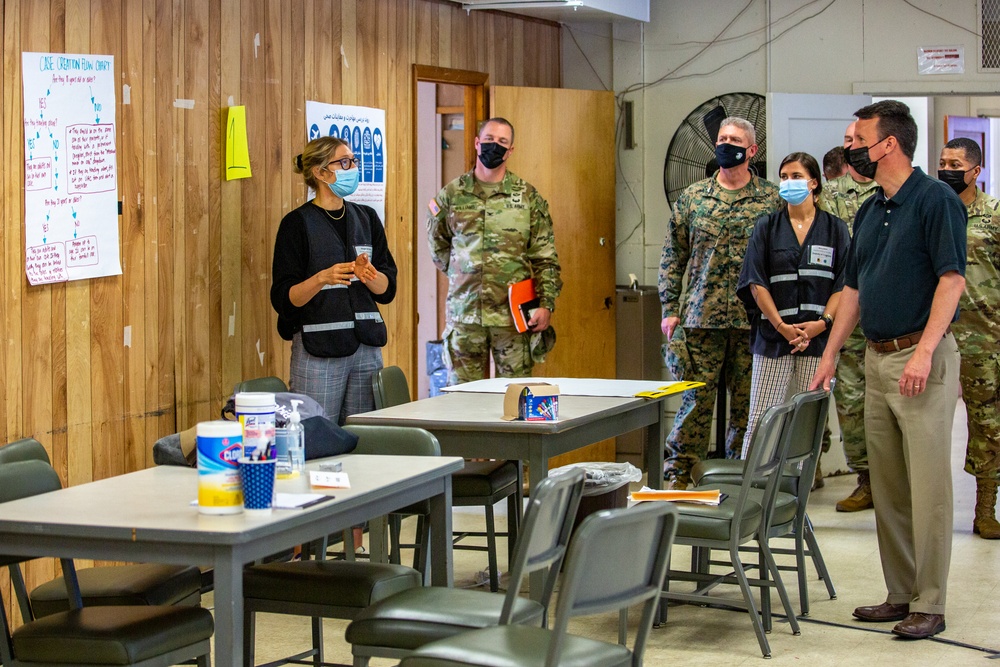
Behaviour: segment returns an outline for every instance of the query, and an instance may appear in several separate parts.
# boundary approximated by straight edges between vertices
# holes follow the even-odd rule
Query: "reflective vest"
[[[380,348],[387,343],[387,330],[372,294],[364,284],[354,277],[349,285],[325,285],[300,311],[301,334],[304,347],[311,355],[319,357],[343,357],[352,355],[362,343]],[[373,256],[371,224],[378,224],[367,219],[362,210],[349,202],[345,202],[348,247],[345,247],[341,237],[321,211],[314,207],[303,212],[309,245],[308,275],[313,275],[335,264],[353,261],[361,252]]]

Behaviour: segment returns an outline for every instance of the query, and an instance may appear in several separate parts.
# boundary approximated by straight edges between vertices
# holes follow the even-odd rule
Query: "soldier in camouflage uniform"
[[[666,364],[675,378],[706,382],[705,388],[685,392],[666,443],[664,478],[671,488],[687,488],[692,467],[707,454],[719,373],[724,367],[731,400],[726,445],[727,457],[736,458],[740,452],[748,417],[752,357],[749,348],[750,325],[736,289],[747,245],[757,219],[776,210],[779,205],[778,187],[749,173],[748,164],[757,151],[754,127],[742,118],[726,118],[721,126],[715,152],[721,169],[715,176],[692,184],[679,197],[667,226],[659,273],[659,292],[663,310],[662,330],[669,340]],[[688,285],[682,296],[682,284],[686,275]]]
[[[977,478],[977,495],[973,532],[987,539],[1000,539],[1000,526],[995,517],[998,482],[1000,478],[1000,414],[997,409],[1000,392],[1000,309],[1000,201],[978,189],[975,182],[982,170],[982,151],[972,139],[960,138],[948,141],[941,153],[938,176],[958,193],[968,211],[966,285],[960,304],[960,319],[953,325],[961,356],[960,378],[967,414],[969,436],[965,470]]]
[[[838,511],[850,512],[873,508],[873,503],[870,483],[864,421],[865,379],[864,361],[866,345],[864,335],[859,325],[850,335],[840,353],[840,359],[837,369],[837,380],[833,390],[843,446],[848,463],[858,476],[858,485],[849,497],[835,504]],[[847,174],[825,184],[819,200],[820,208],[846,221],[852,233],[854,220],[860,207],[879,187],[873,179],[866,179],[849,166]],[[845,150],[851,148],[855,123],[851,123],[845,132],[844,143]]]
[[[539,352],[532,354],[531,337],[549,328],[549,320],[562,284],[548,204],[535,188],[506,168],[506,161],[513,150],[514,129],[506,119],[494,118],[485,122],[475,140],[478,157],[474,169],[446,185],[430,203],[427,224],[429,249],[435,265],[449,277],[446,325],[444,338],[450,385],[487,377],[491,349],[498,377],[529,377]],[[513,324],[508,299],[508,285],[533,277],[540,306],[528,322],[529,332],[518,333]]]

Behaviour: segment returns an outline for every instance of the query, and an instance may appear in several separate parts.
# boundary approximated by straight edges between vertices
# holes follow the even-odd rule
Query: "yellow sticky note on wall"
[[[226,126],[226,181],[252,177],[250,164],[247,133],[245,106],[233,106],[228,108],[228,114]]]

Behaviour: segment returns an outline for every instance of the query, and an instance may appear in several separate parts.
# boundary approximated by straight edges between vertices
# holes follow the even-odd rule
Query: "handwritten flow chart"
[[[122,274],[119,254],[117,166],[114,78],[114,61],[112,56],[41,53],[22,53],[25,154],[24,184],[25,210],[26,275],[32,285]]]

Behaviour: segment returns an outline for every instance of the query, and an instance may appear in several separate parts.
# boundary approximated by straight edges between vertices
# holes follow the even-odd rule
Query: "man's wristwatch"
[[[825,323],[827,331],[828,330],[832,329],[833,320],[832,316],[828,314],[824,314],[820,319]]]

